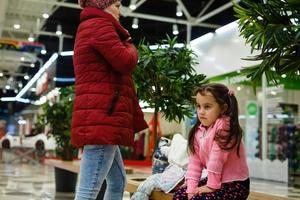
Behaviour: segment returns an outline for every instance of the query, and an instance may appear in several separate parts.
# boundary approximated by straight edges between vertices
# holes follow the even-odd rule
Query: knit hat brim
[[[114,3],[118,1],[121,1],[119,0],[79,0],[78,2],[81,8],[90,7],[98,8],[100,9],[104,9],[108,7]]]

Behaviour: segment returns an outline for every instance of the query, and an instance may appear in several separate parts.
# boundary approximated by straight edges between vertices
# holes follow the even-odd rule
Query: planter
[[[55,177],[56,191],[59,192],[75,192],[76,188],[77,178],[77,173],[72,172],[56,167],[55,168]]]

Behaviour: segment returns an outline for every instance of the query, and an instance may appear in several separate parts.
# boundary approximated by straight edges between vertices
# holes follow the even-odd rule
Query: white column
[[[29,118],[27,116],[26,120],[25,131],[24,135],[25,133],[25,135],[30,134],[31,128],[31,123]]]
[[[61,53],[63,50],[63,42],[64,40],[63,35],[60,35],[59,38],[59,46],[58,53]]]
[[[186,44],[189,45],[190,45],[191,37],[191,33],[192,27],[189,23],[187,26],[187,35]]]
[[[267,126],[267,92],[266,94],[267,84],[266,76],[267,75],[263,74],[262,79],[262,160],[267,159],[267,151],[268,143]]]

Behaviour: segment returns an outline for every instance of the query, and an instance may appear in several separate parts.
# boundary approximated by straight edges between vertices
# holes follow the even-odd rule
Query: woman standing
[[[104,179],[107,181],[107,189],[105,195],[105,199],[110,200],[122,200],[126,177],[122,159],[118,145],[123,145],[130,146],[134,144],[134,134],[146,128],[147,124],[144,120],[143,115],[137,99],[132,78],[132,73],[137,64],[138,56],[137,51],[132,42],[129,33],[119,24],[120,10],[120,0],[79,0],[80,5],[83,9],[80,15],[80,23],[77,32],[74,49],[74,65],[76,82],[75,85],[75,99],[73,111],[72,128],[72,144],[77,147],[83,147],[83,151],[80,169],[80,178],[75,200],[91,200],[96,198]]]

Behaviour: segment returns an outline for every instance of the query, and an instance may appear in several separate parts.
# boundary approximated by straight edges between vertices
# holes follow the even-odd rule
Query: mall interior
[[[253,0],[257,7],[251,10],[247,0],[122,0],[120,22],[129,32],[136,47],[144,40],[153,52],[161,48],[167,48],[164,43],[168,37],[176,37],[176,48],[188,48],[192,50],[195,61],[191,66],[196,74],[202,74],[205,81],[224,84],[233,90],[239,105],[239,119],[243,132],[243,141],[245,145],[250,176],[250,191],[249,200],[263,200],[300,199],[300,63],[299,59],[300,39],[299,25],[300,11],[299,0]],[[81,10],[77,0],[0,0],[0,200],[65,200],[74,199],[82,150],[72,148],[72,161],[65,161],[58,150],[58,143],[70,143],[70,130],[64,130],[67,136],[61,139],[61,134],[54,135],[56,125],[69,124],[73,89],[67,90],[68,96],[62,98],[62,90],[73,86],[75,82],[73,62],[73,48]],[[155,109],[146,101],[139,101],[149,128],[136,134],[133,147],[120,147],[125,166],[127,180],[123,200],[129,200],[139,184],[154,173],[153,166],[156,161],[165,167],[169,164],[167,158],[155,157],[157,152],[155,148],[158,144],[154,126],[157,125],[157,134],[166,140],[171,149],[175,135],[179,135],[185,142],[197,116],[193,105],[189,105],[191,115],[180,121],[168,118],[163,111],[159,112],[155,121]],[[251,20],[237,14],[237,5],[243,5],[251,11],[268,8],[270,17],[282,3],[282,10],[276,15],[282,30],[273,45],[292,45],[284,40],[284,34],[293,34],[294,50],[299,57],[285,56],[286,59],[296,59],[293,63],[284,68],[286,72],[275,69],[280,63],[264,73],[257,68],[256,75],[262,73],[255,79],[246,71],[254,66],[268,68],[264,61],[247,59],[260,53],[261,49],[249,38],[261,35],[267,32],[267,26],[255,26],[264,30],[245,39],[245,29],[241,29],[243,23],[247,24]],[[172,200],[172,191],[167,195],[157,187],[151,195],[151,199]],[[46,123],[45,118],[51,112],[56,120],[54,124]],[[103,185],[97,199],[102,199],[105,189]],[[265,19],[261,16],[252,22],[255,23]],[[262,40],[268,40],[271,32]],[[283,51],[290,47],[280,46]],[[270,54],[274,52],[275,47],[271,47]],[[277,76],[268,76],[271,72]],[[185,76],[180,74],[178,80]],[[154,88],[149,85],[149,91]],[[181,149],[187,148],[182,144]],[[57,105],[56,111],[53,105]]]

